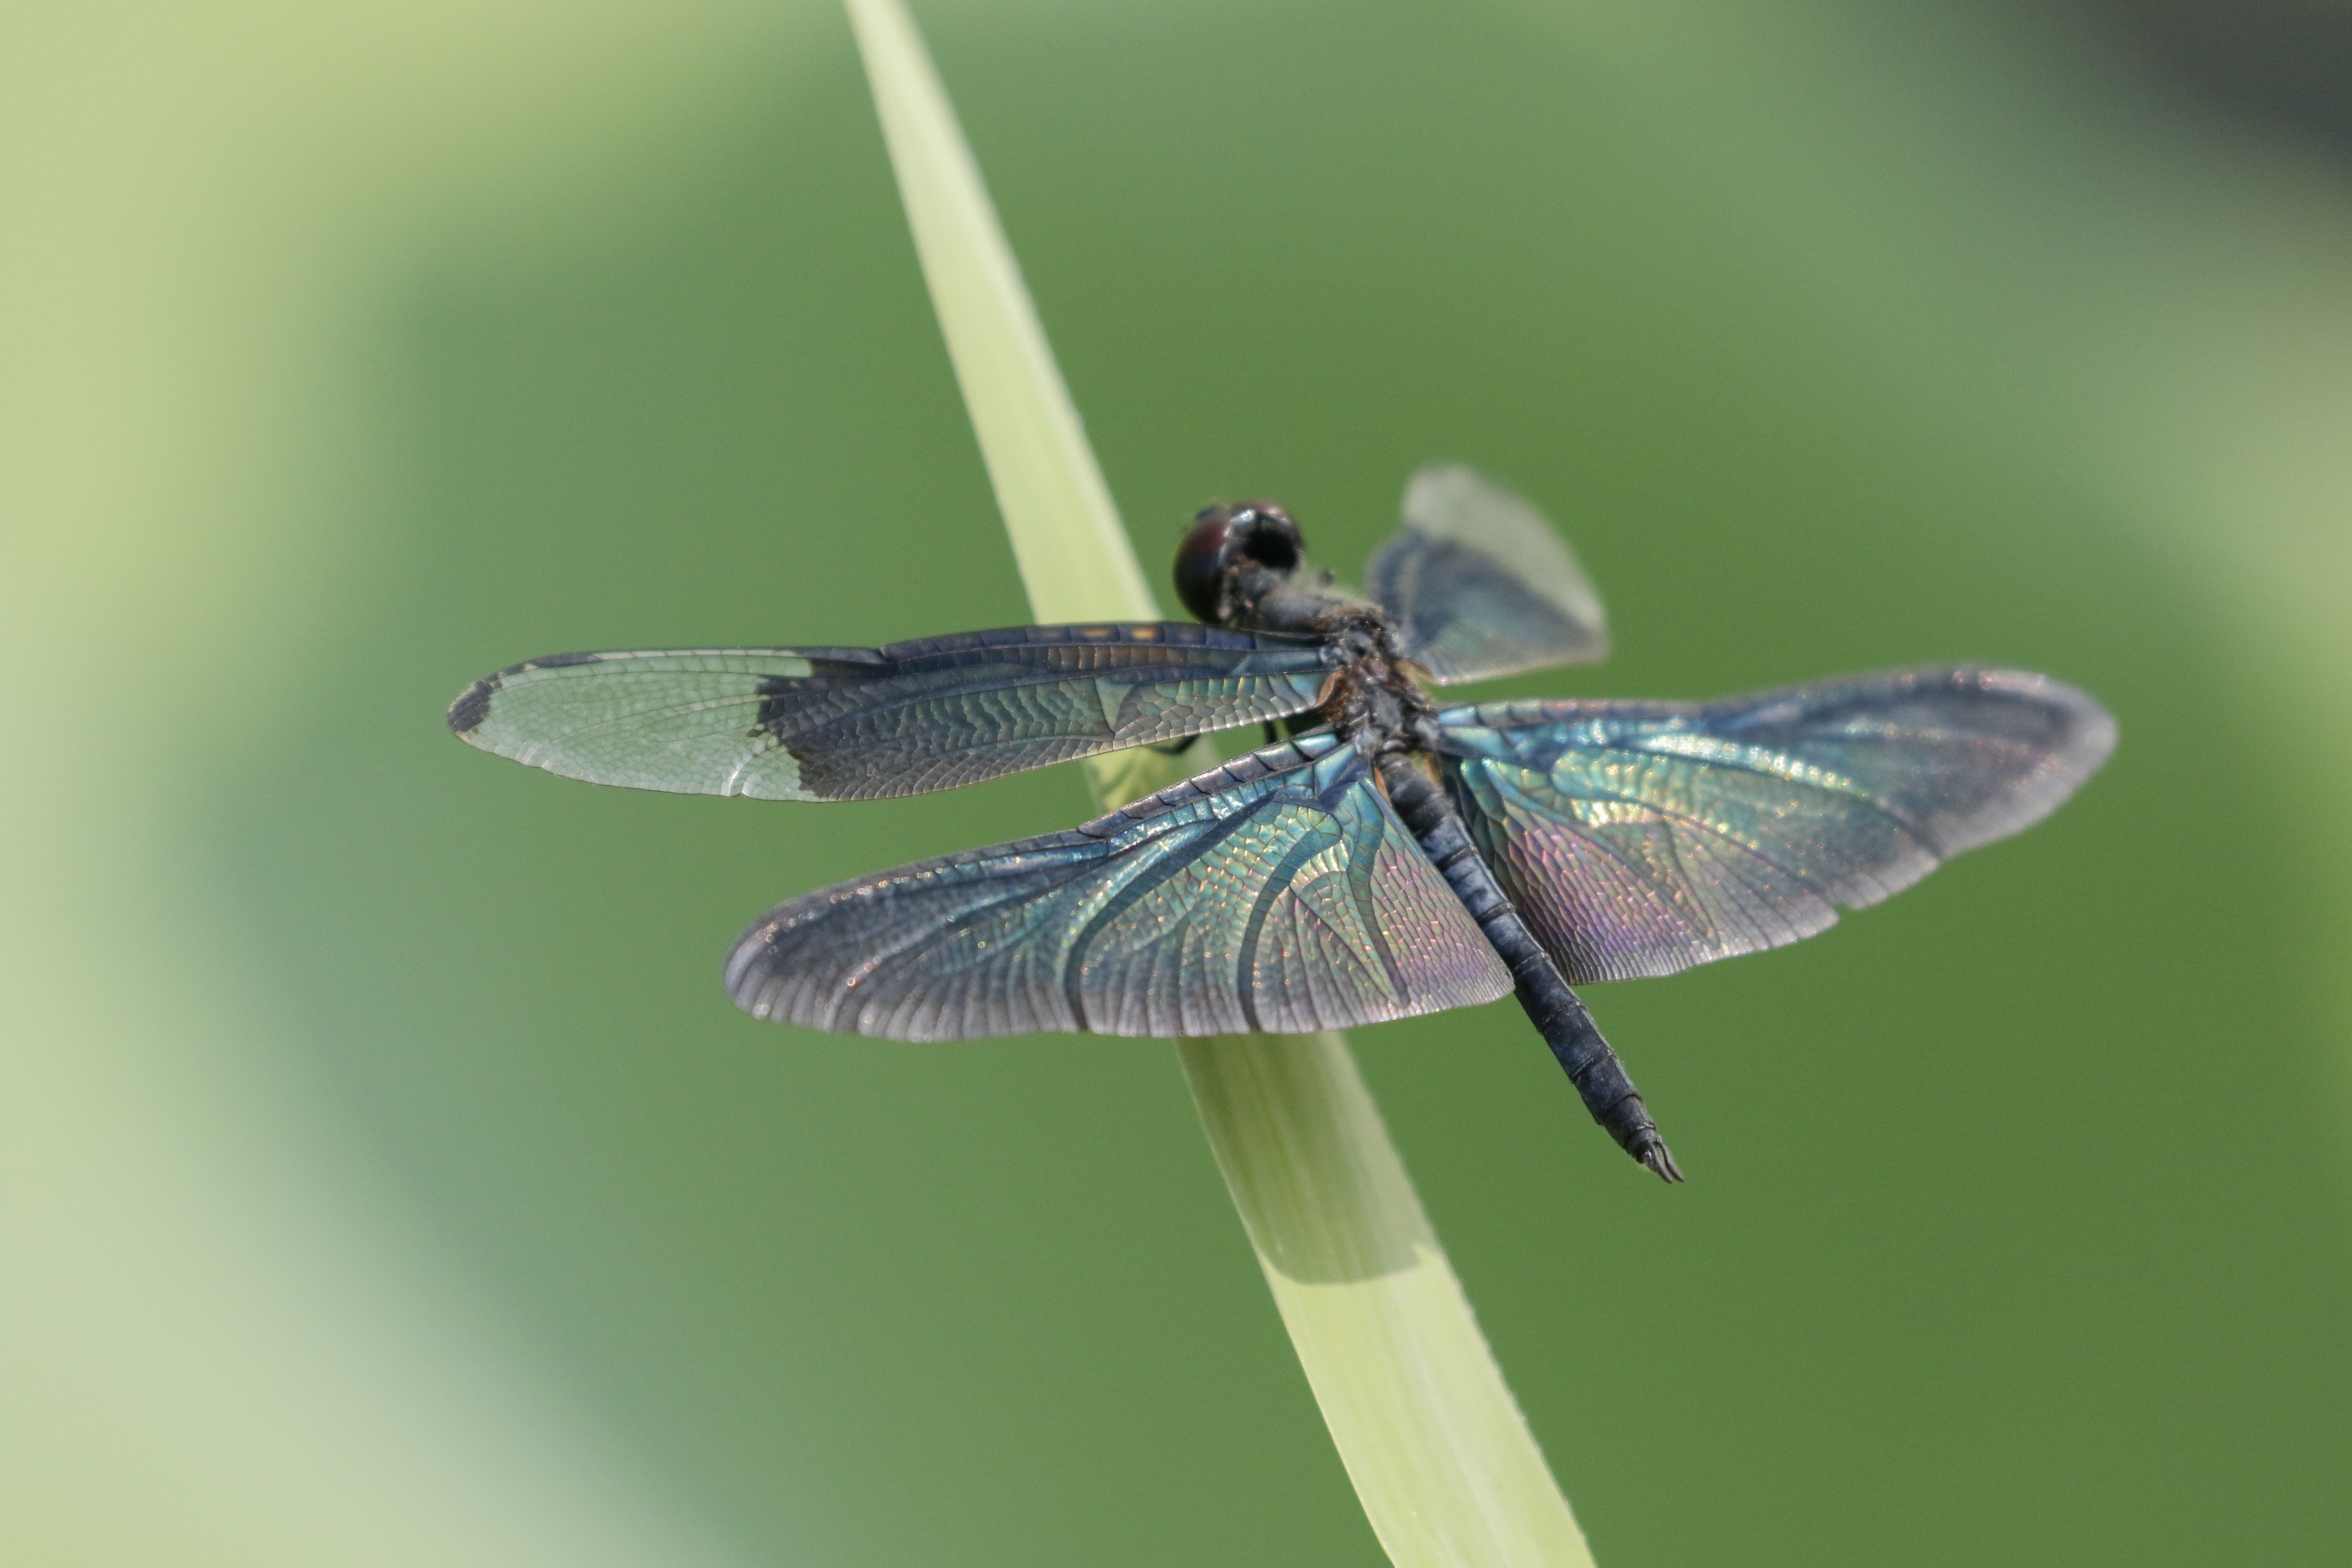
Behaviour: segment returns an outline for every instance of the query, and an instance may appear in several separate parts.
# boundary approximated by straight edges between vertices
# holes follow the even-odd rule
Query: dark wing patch
[[[808,894],[777,907],[745,931],[726,963],[726,985],[739,1005],[756,1016],[847,1033],[932,1042],[1048,1030],[1167,1037],[1331,1029],[1492,1000],[1511,991],[1510,974],[1377,789],[1358,753],[1324,734],[1264,749],[1075,830],[901,868]]]
[[[499,677],[491,677],[476,682],[467,688],[451,705],[447,714],[447,724],[452,732],[462,738],[469,737],[487,716],[493,698],[499,688]]]
[[[1407,486],[1403,528],[1376,553],[1367,568],[1367,592],[1387,609],[1404,651],[1442,684],[1486,679],[1538,668],[1600,659],[1609,649],[1605,614],[1597,594],[1561,537],[1531,504],[1465,467],[1441,464],[1418,470]]]
[[[899,795],[953,786],[1060,761],[1291,715],[1316,704],[1328,673],[1321,643],[1168,622],[1097,626],[1020,627],[902,643],[885,647],[685,650],[560,655],[513,667],[468,688],[451,707],[449,727],[472,745],[570,777],[636,788],[781,799],[833,800]]]
[[[1532,930],[1573,983],[1664,974],[1715,959],[1792,942],[1833,924],[1836,907],[1862,908],[1910,885],[1948,856],[2018,831],[2047,815],[2108,757],[2116,733],[2112,717],[2082,692],[2042,676],[1991,668],[1939,668],[1884,673],[1706,703],[1516,702],[1452,710],[1440,716],[1450,783],[1479,847]]]

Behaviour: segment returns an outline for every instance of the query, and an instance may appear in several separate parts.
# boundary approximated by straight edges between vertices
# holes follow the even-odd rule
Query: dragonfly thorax
[[[1417,668],[1399,655],[1392,630],[1378,607],[1344,605],[1319,616],[1311,629],[1324,637],[1336,670],[1315,713],[1370,760],[1395,751],[1427,749],[1434,741],[1436,707],[1420,686]]]

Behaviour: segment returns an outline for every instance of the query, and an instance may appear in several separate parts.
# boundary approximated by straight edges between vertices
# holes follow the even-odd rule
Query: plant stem
[[[1503,1379],[1341,1036],[1186,1039],[1179,1055],[1216,1158],[1358,1496],[1391,1562],[1408,1568],[1590,1567],[1587,1545]],[[922,266],[1034,610],[1042,622],[1159,618],[1159,610],[1129,544],[955,116],[901,0],[846,0]],[[1185,764],[1147,751],[1119,753],[1089,768],[1098,802],[1108,808],[1175,777]]]

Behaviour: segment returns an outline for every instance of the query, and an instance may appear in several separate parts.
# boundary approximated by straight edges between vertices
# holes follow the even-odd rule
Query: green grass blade
[[[1504,1381],[1341,1037],[1244,1037],[1184,1041],[1179,1053],[1212,1145],[1360,1500],[1391,1560],[1408,1568],[1590,1565],[1584,1540]],[[846,0],[922,266],[1034,613],[1042,622],[1157,618],[1159,610],[1125,533],[950,105],[900,0]],[[1107,805],[1135,798],[1188,766],[1146,752],[1112,758],[1091,771],[1098,799]]]
[[[1591,1566],[1589,1549],[1493,1357],[1342,1037],[1328,1033],[1305,1037],[1234,1037],[1182,1041],[1179,1048],[1203,1123],[1303,1366],[1368,1518],[1393,1563],[1412,1568],[1532,1568],[1535,1564]]]
[[[1040,622],[1159,618],[1159,607],[1137,563],[972,157],[910,18],[900,5],[852,2],[849,5],[922,268],[1013,546],[1024,586]]]

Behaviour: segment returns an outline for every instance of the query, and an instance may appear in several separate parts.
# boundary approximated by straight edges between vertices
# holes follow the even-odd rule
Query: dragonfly
[[[1076,828],[899,867],[791,898],[752,921],[726,956],[723,981],[736,1005],[758,1019],[901,1041],[949,1041],[1047,1031],[1170,1037],[1344,1028],[1516,997],[1595,1119],[1634,1160],[1670,1183],[1683,1174],[1633,1080],[1573,987],[1652,975],[1797,942],[1908,886],[1949,856],[2019,831],[2051,812],[2108,758],[2116,726],[2091,697],[2046,676],[1971,663],[1899,668],[1702,702],[1577,700],[1444,704],[1431,689],[1599,659],[1610,647],[1603,605],[1570,549],[1533,504],[1468,468],[1435,464],[1409,480],[1401,530],[1370,559],[1360,595],[1309,563],[1297,521],[1271,501],[1214,506],[1200,513],[1175,557],[1175,587],[1196,621],[1017,626],[864,647],[723,648],[561,654],[518,664],[468,686],[448,710],[448,728],[473,746],[573,779],[643,789],[803,802],[904,797],[1129,747],[1182,748],[1205,733],[1262,724],[1265,744]]]

